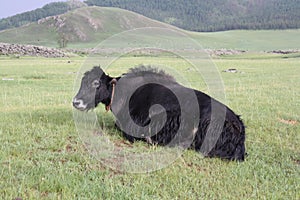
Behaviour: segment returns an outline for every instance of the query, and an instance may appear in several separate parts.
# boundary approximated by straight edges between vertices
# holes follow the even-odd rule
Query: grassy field
[[[269,51],[283,49],[299,49],[298,40],[299,42],[300,30],[240,30],[217,32],[209,33],[203,33],[189,32],[190,36],[200,43],[205,48],[218,49],[222,48],[229,49],[238,49],[250,51]]]
[[[244,163],[229,162],[218,159],[204,159],[196,152],[188,150],[170,166],[155,172],[143,174],[124,173],[109,169],[105,164],[98,161],[91,156],[80,138],[74,124],[71,101],[74,94],[73,87],[77,72],[86,58],[78,57],[54,59],[23,57],[18,59],[13,57],[0,57],[0,159],[0,199],[159,199],[300,199],[300,101],[300,60],[299,55],[285,57],[281,56],[257,55],[231,56],[214,59],[223,80],[227,99],[226,104],[242,117],[247,127],[246,147],[249,155]],[[178,71],[186,69],[176,58],[126,57],[116,62],[110,69],[110,73],[116,75],[123,73],[121,66],[130,67],[136,64],[163,61],[173,66]],[[97,109],[99,120],[104,120],[108,125],[107,133],[113,142],[119,142],[124,140],[112,127],[112,114],[104,114],[104,110],[102,106]],[[140,150],[152,148],[142,143],[135,143],[132,148]],[[230,68],[237,68],[241,73],[222,73],[221,71]],[[200,84],[199,89],[206,91]],[[191,74],[191,78],[198,79]]]

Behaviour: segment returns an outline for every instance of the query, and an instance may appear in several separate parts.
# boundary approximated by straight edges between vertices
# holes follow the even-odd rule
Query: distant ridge
[[[296,29],[300,28],[300,0],[205,0],[129,0],[87,0],[83,2],[78,0],[70,0],[65,2],[56,2],[48,4],[41,8],[6,18],[0,20],[0,31],[3,30],[22,26],[31,22],[35,22],[43,18],[62,14],[66,13],[77,8],[88,6],[115,7],[129,10],[147,17],[187,30],[202,32],[210,32],[232,30],[242,29],[253,30]]]
[[[187,30],[205,32],[223,31],[227,30],[246,29],[250,30],[273,29],[283,29],[300,28],[300,0],[86,0],[85,3],[89,5],[105,6],[110,7],[117,7],[133,11],[143,15]]]

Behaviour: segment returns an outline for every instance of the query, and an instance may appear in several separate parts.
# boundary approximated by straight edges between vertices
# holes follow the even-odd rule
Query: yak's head
[[[73,100],[73,106],[77,109],[83,111],[87,111],[96,107],[100,102],[108,106],[110,103],[112,88],[111,83],[113,79],[104,73],[102,69],[99,67],[94,67],[93,69],[85,73],[82,79],[81,84],[79,91]]]

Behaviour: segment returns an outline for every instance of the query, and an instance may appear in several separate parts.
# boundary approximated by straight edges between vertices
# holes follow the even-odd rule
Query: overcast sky
[[[11,16],[27,11],[33,10],[37,8],[41,8],[42,7],[48,3],[53,2],[64,1],[66,0],[0,0],[0,18],[3,18]]]

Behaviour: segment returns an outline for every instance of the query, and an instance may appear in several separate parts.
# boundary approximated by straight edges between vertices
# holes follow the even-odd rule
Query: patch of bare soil
[[[298,124],[298,121],[293,120],[279,119],[279,122],[290,125],[294,125]]]

